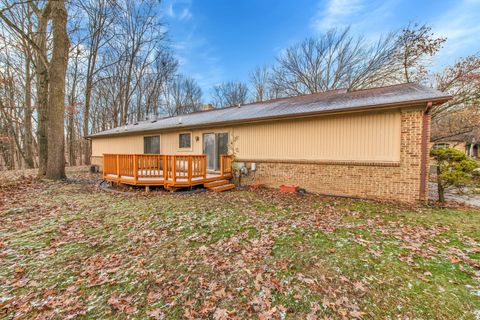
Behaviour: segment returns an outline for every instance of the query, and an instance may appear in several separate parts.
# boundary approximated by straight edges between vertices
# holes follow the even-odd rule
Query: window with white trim
[[[144,138],[144,154],[160,154],[160,136],[147,136],[145,137]]]
[[[180,133],[179,136],[179,148],[182,149],[187,149],[191,148],[191,133]]]

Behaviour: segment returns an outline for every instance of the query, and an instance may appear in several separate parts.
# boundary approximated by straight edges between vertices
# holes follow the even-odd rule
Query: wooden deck
[[[228,155],[221,155],[219,172],[207,172],[207,155],[161,155],[139,154],[103,154],[103,177],[105,180],[124,184],[140,186],[163,186],[169,190],[177,188],[188,187],[196,185],[200,185],[219,180],[230,180],[232,176],[232,156]]]

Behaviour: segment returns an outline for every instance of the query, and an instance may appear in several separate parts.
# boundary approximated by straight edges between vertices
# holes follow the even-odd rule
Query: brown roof
[[[252,121],[269,120],[284,118],[289,118],[358,110],[391,108],[405,105],[420,104],[431,102],[435,105],[448,101],[451,97],[435,89],[412,83],[406,83],[397,85],[353,91],[342,89],[325,92],[252,103],[240,106],[199,112],[178,116],[163,118],[154,121],[148,120],[104,131],[88,136],[90,138],[119,135],[127,135],[135,133],[164,130],[211,126]]]

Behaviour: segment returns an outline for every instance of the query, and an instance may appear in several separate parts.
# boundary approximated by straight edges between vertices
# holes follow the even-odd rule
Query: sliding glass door
[[[203,153],[207,155],[207,170],[216,171],[220,170],[220,156],[223,154],[228,154],[228,143],[229,137],[228,133],[204,133],[203,136]]]

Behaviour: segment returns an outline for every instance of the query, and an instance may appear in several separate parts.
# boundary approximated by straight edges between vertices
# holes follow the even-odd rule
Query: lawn
[[[0,180],[0,318],[10,318],[169,319],[340,319],[344,318],[421,319],[480,319],[480,211],[464,208],[441,208],[322,197],[317,195],[282,194],[272,190],[244,190],[217,194],[204,192],[191,194],[151,193],[118,194],[101,190],[93,182],[95,177],[79,172],[71,172],[68,182],[51,182],[19,177],[14,181]]]

